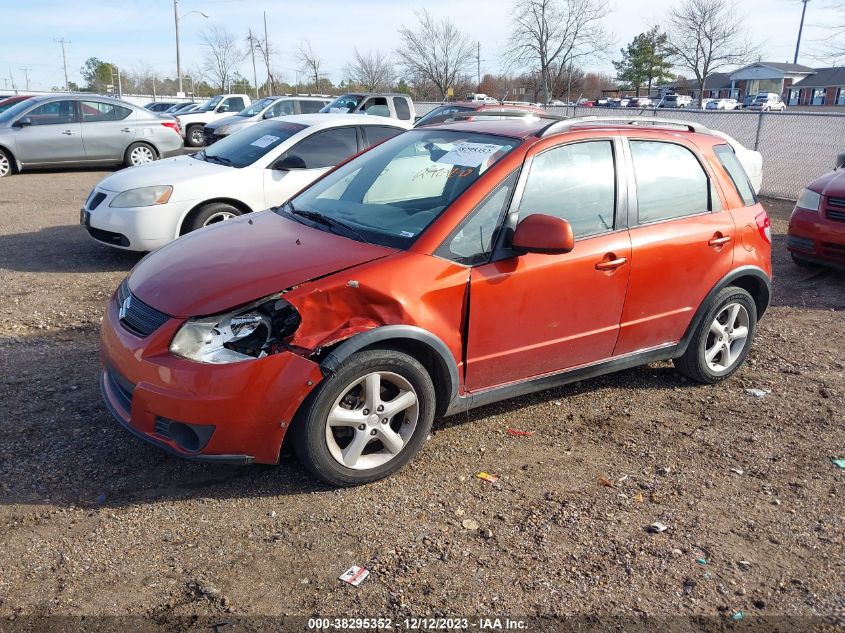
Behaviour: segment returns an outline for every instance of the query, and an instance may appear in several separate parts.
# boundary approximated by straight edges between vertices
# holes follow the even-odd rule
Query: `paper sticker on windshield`
[[[400,236],[403,237],[410,238],[414,237],[415,233],[407,231],[403,230],[404,231],[400,231]]]
[[[437,162],[447,164],[458,165],[468,167],[478,167],[493,155],[502,149],[503,145],[463,142],[455,145],[453,149],[441,157]]]
[[[271,135],[264,135],[251,143],[251,145],[261,148],[265,148],[271,145],[275,142],[279,140],[280,137],[275,136]]]

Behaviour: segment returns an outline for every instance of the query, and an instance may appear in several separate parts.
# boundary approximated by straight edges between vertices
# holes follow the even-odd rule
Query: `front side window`
[[[405,98],[399,97],[394,97],[393,100],[394,106],[397,116],[401,120],[410,120],[411,118],[410,109],[407,102]]]
[[[294,101],[289,99],[279,101],[273,105],[272,112],[272,116],[275,117],[290,115],[294,114]]]
[[[674,143],[655,141],[631,140],[630,145],[637,188],[639,223],[644,224],[704,213],[710,211],[710,187],[708,178],[697,158],[689,149]]]
[[[750,182],[744,169],[737,158],[733,149],[728,145],[718,145],[713,148],[716,155],[725,170],[731,179],[738,193],[746,206],[750,206],[756,204],[757,200]]]
[[[374,97],[365,102],[361,110],[365,114],[389,117],[390,113],[389,107],[386,98],[380,97]]]
[[[331,167],[358,152],[356,129],[352,127],[332,129],[318,132],[300,142],[287,152],[283,158],[297,158],[301,160],[301,167],[305,169],[315,169]]]
[[[601,140],[563,145],[543,152],[534,157],[519,206],[519,220],[531,214],[544,214],[568,220],[576,238],[599,234],[613,229],[616,197],[616,178],[612,142]]]
[[[280,211],[298,220],[296,213],[318,214],[349,227],[359,239],[391,247],[406,248],[457,198],[521,141],[492,135],[467,132],[420,129],[400,134],[350,161],[302,192]]]
[[[80,105],[82,116],[82,121],[87,123],[90,122],[113,121],[123,120],[131,114],[131,110],[127,108],[113,104],[101,102],[82,101]]]
[[[307,127],[303,125],[280,121],[268,120],[234,134],[225,137],[205,150],[193,155],[195,159],[218,163],[228,166],[239,168],[245,167],[252,164],[291,137]]]
[[[77,118],[75,102],[70,100],[66,101],[57,101],[46,103],[30,111],[27,115],[31,120],[32,125],[52,125],[65,124],[77,122]]]

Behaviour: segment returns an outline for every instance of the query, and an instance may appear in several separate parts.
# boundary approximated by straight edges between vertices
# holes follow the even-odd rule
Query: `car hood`
[[[203,316],[222,312],[282,290],[392,254],[395,249],[364,243],[303,225],[270,211],[265,211],[210,226],[182,237],[146,257],[136,265],[129,277],[129,290],[142,301],[162,312],[175,317]]]
[[[162,160],[121,170],[103,179],[97,186],[104,190],[112,192],[121,192],[140,187],[163,185],[174,185],[174,195],[178,196],[179,192],[177,185],[190,179],[205,177],[212,177],[216,178],[233,173],[234,168],[219,164],[195,159],[188,156],[181,156]]]
[[[818,178],[810,184],[809,188],[814,191],[828,197],[845,197],[845,168],[840,168],[829,172]]]

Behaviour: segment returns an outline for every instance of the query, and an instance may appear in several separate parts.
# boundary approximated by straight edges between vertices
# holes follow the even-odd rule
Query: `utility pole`
[[[9,79],[11,80],[12,90],[16,92],[16,88],[13,75],[12,72],[11,67],[9,67]]]
[[[480,66],[481,62],[480,53],[480,40],[477,43],[477,90],[481,91],[480,90],[481,84],[481,77]]]
[[[31,68],[26,67],[18,68],[25,73],[25,79],[27,93],[30,89],[30,82],[28,72],[32,70]]]
[[[803,28],[804,21],[808,0],[801,0],[803,5],[802,12],[799,29],[794,58],[794,64],[798,64],[798,58]]]
[[[253,69],[254,73],[254,87],[255,97],[257,100],[258,96],[257,73],[256,68],[255,57],[254,53],[255,49],[255,45],[253,40],[253,36],[250,27],[249,31],[250,53],[251,53]]]
[[[182,96],[183,92],[180,52],[179,33],[178,0],[173,0],[176,44],[176,59],[178,83],[178,87],[177,96]]]
[[[267,70],[269,87],[269,94],[274,94],[275,92],[272,77],[270,71],[269,54],[268,33],[267,26],[266,11],[263,12],[264,24],[264,50],[265,62]]]
[[[54,39],[55,42],[60,43],[62,50],[64,72],[65,82],[65,90],[68,91],[69,89],[69,83],[68,79],[67,66],[65,44],[71,44],[72,42],[63,38],[59,39]]]

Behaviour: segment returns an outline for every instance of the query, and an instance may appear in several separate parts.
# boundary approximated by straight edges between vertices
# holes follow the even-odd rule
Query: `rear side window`
[[[739,195],[747,207],[756,204],[757,200],[750,182],[745,171],[732,148],[727,145],[718,145],[713,148],[716,155],[723,167],[730,177]]]
[[[296,156],[303,160],[305,169],[314,169],[330,167],[336,165],[348,157],[358,152],[357,139],[357,133],[355,127],[345,127],[318,132],[300,142],[288,152],[286,156]]]
[[[361,126],[364,131],[367,146],[369,147],[380,143],[402,132],[403,129],[384,126],[368,126]]]
[[[709,212],[710,208],[710,187],[709,180],[700,163],[693,153],[683,146],[668,142],[631,140],[630,144],[637,187],[639,223],[644,224],[674,219]]]
[[[132,113],[130,109],[112,104],[97,102],[84,101],[80,103],[83,122],[118,121],[126,118]]]
[[[545,214],[568,220],[576,238],[607,232],[613,229],[616,197],[616,181],[613,148],[610,141],[590,141],[556,147],[538,154],[532,161],[524,192],[519,205],[519,220],[531,214]]]
[[[302,114],[317,113],[323,108],[325,104],[321,101],[301,100],[299,102],[300,111]]]
[[[410,120],[411,116],[407,101],[401,97],[394,97],[393,100],[396,113],[398,119],[403,120]]]

